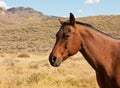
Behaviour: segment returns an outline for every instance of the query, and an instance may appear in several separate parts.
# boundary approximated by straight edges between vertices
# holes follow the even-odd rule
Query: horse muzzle
[[[58,58],[54,56],[50,57],[49,56],[49,61],[51,65],[55,67],[59,67],[62,61],[62,59],[60,58]]]

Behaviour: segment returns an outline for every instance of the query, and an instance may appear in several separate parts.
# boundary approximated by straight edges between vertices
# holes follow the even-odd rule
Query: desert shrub
[[[18,57],[23,58],[29,58],[30,56],[30,55],[26,53],[22,53],[18,55]]]

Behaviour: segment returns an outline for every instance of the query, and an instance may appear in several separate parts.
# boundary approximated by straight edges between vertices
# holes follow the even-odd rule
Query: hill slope
[[[0,26],[6,26],[7,24],[7,26],[11,25],[15,25],[28,24],[32,22],[32,21],[37,22],[39,22],[49,20],[54,18],[51,16],[44,15],[44,14],[33,9],[28,7],[27,8],[21,7],[14,8],[16,7],[12,8],[5,10],[7,9],[2,9],[1,7],[0,12]]]
[[[35,10],[31,8],[26,8],[21,7],[17,8],[12,8],[5,11],[1,9],[0,20],[0,52],[37,52],[49,50],[53,47],[55,40],[55,34],[58,30],[60,25],[57,19],[58,17],[44,15],[44,14]],[[94,26],[99,30],[111,35],[117,38],[120,38],[120,25],[119,27],[120,21],[120,15],[116,16],[98,16],[90,17],[78,18],[77,20],[82,22],[86,22],[93,25]]]

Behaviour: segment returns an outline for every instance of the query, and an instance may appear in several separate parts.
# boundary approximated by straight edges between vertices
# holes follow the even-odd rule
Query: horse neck
[[[105,58],[108,62],[109,63],[108,65],[111,65],[112,63],[111,61],[113,60],[107,60],[109,57],[112,52],[113,52],[111,48],[110,50],[109,47],[113,45],[113,46],[115,45],[111,42],[115,40],[97,31],[92,29],[93,28],[85,27],[80,33],[82,37],[82,46],[80,51],[83,55],[85,58],[89,63],[95,70],[99,68],[100,66],[105,67],[103,66],[107,64],[105,60]],[[110,66],[108,66],[109,69]]]

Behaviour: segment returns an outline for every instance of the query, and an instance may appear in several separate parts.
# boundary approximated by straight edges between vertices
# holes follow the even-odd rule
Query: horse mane
[[[77,21],[76,22],[77,24],[85,26],[91,28],[96,31],[108,36],[109,36],[109,35],[97,29],[93,26],[90,24]],[[111,37],[111,36],[110,35],[110,37]]]
[[[93,29],[103,34],[108,35],[103,32],[98,30],[93,26],[90,24],[78,21],[74,22],[77,23],[77,24],[85,26]],[[67,25],[72,25],[68,22],[64,22],[61,27],[63,27]]]
[[[119,40],[120,38],[115,38],[112,36],[101,31],[97,29],[93,26],[90,24],[77,21],[76,22],[76,23],[87,27],[91,28],[96,31],[103,34],[104,35],[105,35],[114,39],[115,39]]]
[[[85,26],[89,27],[93,29],[97,29],[95,27],[90,24],[82,22],[76,21],[75,23]],[[62,25],[62,27],[66,25],[72,25],[68,22],[64,22]]]
[[[112,36],[101,31],[97,29],[92,25],[91,24],[78,21],[76,21],[77,24],[85,26],[90,28],[98,32],[103,34],[104,35],[105,35],[114,39],[120,39],[120,38],[115,38]],[[68,22],[64,22],[62,26],[60,27],[64,27],[66,25],[72,25]]]
[[[95,29],[95,27],[90,24],[77,21],[76,22],[76,23],[81,25],[89,27]]]

